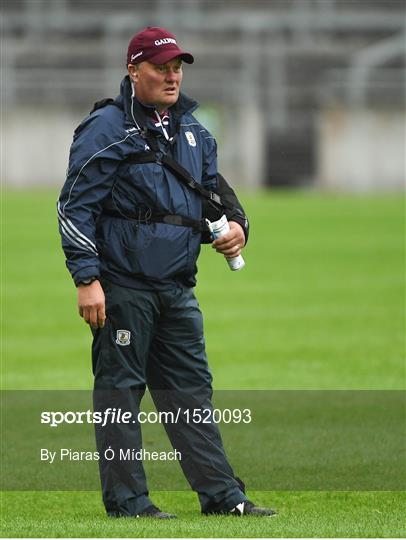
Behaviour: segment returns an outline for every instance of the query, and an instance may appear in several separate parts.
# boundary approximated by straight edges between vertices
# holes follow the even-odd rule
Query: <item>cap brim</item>
[[[164,64],[173,59],[178,57],[182,59],[185,63],[191,64],[195,61],[193,55],[187,52],[178,50],[173,50],[171,51],[164,51],[150,58],[145,58],[145,61],[155,64]]]

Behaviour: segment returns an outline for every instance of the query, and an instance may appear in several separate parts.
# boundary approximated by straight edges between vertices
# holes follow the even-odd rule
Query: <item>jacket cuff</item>
[[[98,266],[91,266],[83,268],[82,269],[73,275],[73,279],[76,286],[81,282],[94,276],[95,277],[100,277],[100,271]]]

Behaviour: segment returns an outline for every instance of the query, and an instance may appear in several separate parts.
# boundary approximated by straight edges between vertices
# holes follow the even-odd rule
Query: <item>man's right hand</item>
[[[104,326],[106,317],[105,312],[105,297],[103,289],[99,281],[95,280],[90,285],[79,284],[77,288],[78,290],[78,307],[80,316],[93,328],[101,328]]]

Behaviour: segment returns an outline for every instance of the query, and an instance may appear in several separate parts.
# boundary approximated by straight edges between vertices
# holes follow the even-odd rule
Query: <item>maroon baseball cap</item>
[[[127,60],[127,64],[136,64],[144,61],[148,61],[154,64],[164,64],[176,57],[180,57],[187,63],[192,64],[194,61],[193,55],[188,52],[181,50],[177,44],[176,36],[164,28],[156,27],[148,27],[135,35],[131,40],[128,47]]]

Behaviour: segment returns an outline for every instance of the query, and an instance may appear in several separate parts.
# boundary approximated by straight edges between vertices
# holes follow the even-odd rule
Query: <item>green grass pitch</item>
[[[251,237],[244,254],[247,265],[242,272],[231,273],[221,256],[204,246],[200,257],[197,292],[205,318],[207,348],[216,389],[372,389],[399,390],[405,387],[404,348],[404,199],[401,195],[361,196],[263,192],[242,197],[251,220]],[[404,513],[405,492],[277,492],[273,491],[249,492],[251,498],[261,504],[276,507],[280,514],[273,519],[200,516],[196,496],[190,492],[154,492],[151,484],[153,500],[164,509],[178,514],[178,521],[161,523],[131,519],[109,520],[104,515],[99,492],[2,492],[2,536],[7,537],[336,537],[405,537]],[[26,192],[4,192],[2,207],[2,295],[3,299],[2,344],[2,389],[91,389],[90,332],[77,315],[75,290],[66,271],[57,232],[55,204],[57,193],[52,190]]]

